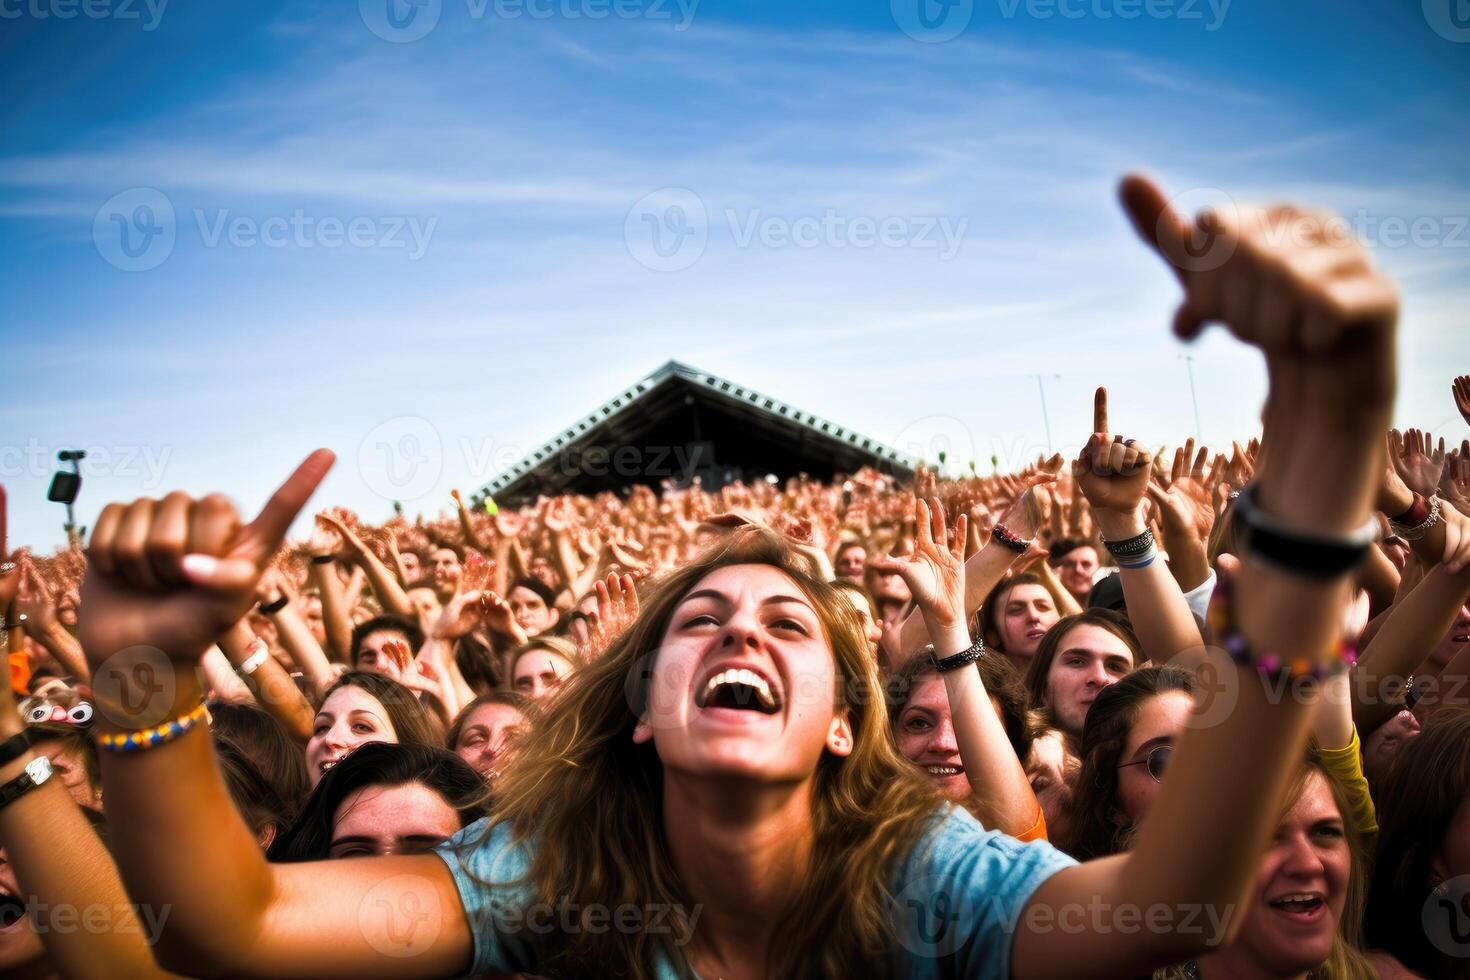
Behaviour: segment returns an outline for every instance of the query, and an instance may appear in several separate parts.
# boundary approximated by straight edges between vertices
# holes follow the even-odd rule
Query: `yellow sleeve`
[[[1360,738],[1355,728],[1350,743],[1341,749],[1321,748],[1319,754],[1324,766],[1344,789],[1352,808],[1351,819],[1367,843],[1371,843],[1379,829],[1376,819],[1376,812],[1362,768]]]

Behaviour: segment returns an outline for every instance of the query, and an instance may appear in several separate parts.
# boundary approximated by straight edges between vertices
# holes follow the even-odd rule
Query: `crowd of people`
[[[47,555],[6,548],[0,488],[0,610],[6,613],[11,699],[0,710],[0,975],[16,977],[283,976],[973,977],[1448,978],[1470,973],[1470,446],[1391,429],[1397,293],[1354,242],[1322,234],[1323,215],[1292,207],[1180,216],[1149,180],[1124,180],[1123,207],[1184,288],[1173,330],[1186,339],[1215,322],[1265,354],[1270,385],[1261,434],[1218,453],[1190,441],[1168,452],[1116,433],[1103,388],[1082,450],[997,477],[849,473],[834,480],[631,489],[498,509],[453,497],[442,517],[371,524],[340,508],[319,511],[308,540],[285,538],[334,458],[314,452],[248,524],[220,494],[108,504],[84,543]],[[1227,242],[1228,257],[1202,268],[1190,242]],[[1470,426],[1470,377],[1457,378],[1450,394]]]

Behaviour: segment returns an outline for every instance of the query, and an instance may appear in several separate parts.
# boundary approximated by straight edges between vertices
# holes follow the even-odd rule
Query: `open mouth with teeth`
[[[319,768],[320,773],[323,775],[343,760],[340,759],[329,759],[321,762]]]
[[[780,710],[780,701],[765,678],[751,670],[740,668],[730,668],[716,673],[709,678],[697,694],[696,704],[700,709],[715,708],[752,711],[768,715],[775,715]]]
[[[1272,909],[1299,921],[1308,923],[1317,921],[1325,911],[1325,900],[1321,893],[1313,892],[1305,892],[1284,895],[1272,900],[1268,903]]]
[[[26,917],[26,905],[16,896],[0,891],[0,930],[8,930],[16,926]]]
[[[963,766],[958,764],[925,764],[921,768],[932,777],[938,779],[946,779],[956,776],[963,775],[965,771]]]

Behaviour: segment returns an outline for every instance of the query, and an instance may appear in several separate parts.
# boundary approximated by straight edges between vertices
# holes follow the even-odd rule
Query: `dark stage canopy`
[[[868,465],[899,478],[911,477],[915,462],[893,448],[732,381],[671,361],[565,428],[483,488],[480,494],[512,506],[532,501],[539,495],[590,494],[644,484],[657,487],[667,481],[682,487],[698,476],[705,487],[714,489],[737,480],[752,481],[772,474],[781,479],[804,473],[825,481]]]

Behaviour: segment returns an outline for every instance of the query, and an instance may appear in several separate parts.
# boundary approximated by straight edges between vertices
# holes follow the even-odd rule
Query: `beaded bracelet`
[[[104,733],[98,735],[98,743],[103,749],[119,752],[129,752],[150,748],[177,738],[186,733],[207,716],[207,706],[202,702],[187,714],[153,727],[125,733]]]
[[[992,536],[1010,550],[1018,554],[1024,554],[1033,542],[1018,537],[1003,524],[997,523],[993,529]]]
[[[1347,670],[1357,662],[1357,650],[1340,637],[1335,644],[1330,661],[1320,662],[1308,657],[1299,657],[1288,660],[1277,654],[1268,652],[1259,654],[1252,650],[1243,635],[1232,631],[1233,617],[1233,583],[1226,577],[1220,576],[1207,611],[1206,622],[1212,635],[1219,638],[1218,643],[1238,666],[1255,670],[1268,683],[1287,677],[1291,679],[1307,679],[1314,683]]]
[[[1104,547],[1114,559],[1135,557],[1146,553],[1155,548],[1155,540],[1151,529],[1146,528],[1143,532],[1130,538],[1117,541],[1103,541]]]

